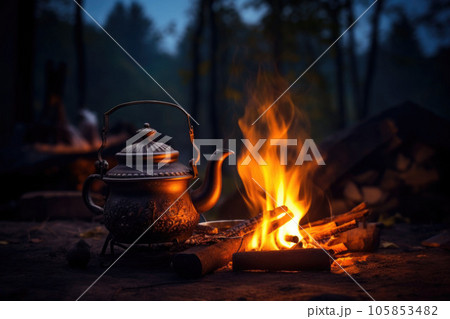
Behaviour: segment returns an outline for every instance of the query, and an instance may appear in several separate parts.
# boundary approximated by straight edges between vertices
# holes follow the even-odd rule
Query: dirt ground
[[[331,272],[233,272],[229,266],[197,280],[186,280],[178,277],[170,268],[170,255],[164,252],[151,252],[147,249],[130,249],[80,300],[370,300],[369,296],[337,265],[333,264]],[[0,225],[0,300],[76,300],[106,269],[105,264],[112,261],[99,256],[106,232],[101,225],[77,221],[53,221],[41,223],[2,221]],[[450,300],[450,251],[437,248],[425,248],[420,245],[421,241],[439,232],[444,227],[437,225],[411,225],[401,224],[382,231],[382,245],[388,248],[380,248],[376,253],[348,253],[338,257],[337,262],[376,300]],[[69,268],[66,258],[67,252],[81,237],[91,246],[91,259],[86,269]],[[119,247],[117,253],[122,251]]]

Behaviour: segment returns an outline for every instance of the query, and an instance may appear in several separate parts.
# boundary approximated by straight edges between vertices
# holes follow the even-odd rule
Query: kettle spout
[[[234,152],[230,150],[216,150],[208,162],[206,170],[205,179],[202,184],[199,188],[192,191],[191,196],[193,204],[199,214],[209,210],[216,204],[220,196],[222,188],[222,172],[221,170],[223,162],[229,155],[234,154]]]

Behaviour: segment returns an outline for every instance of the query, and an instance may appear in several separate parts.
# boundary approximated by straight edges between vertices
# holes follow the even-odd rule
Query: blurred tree
[[[34,58],[35,22],[35,14],[36,4],[35,0],[29,1],[21,0],[17,3],[18,7],[17,12],[18,13],[17,22],[18,29],[17,34],[17,51],[15,79],[16,86],[15,89],[15,121],[21,123],[30,124],[34,121],[35,117],[33,105],[33,92]]]
[[[267,0],[270,9],[270,13],[269,18],[266,25],[269,30],[271,30],[270,35],[271,40],[272,44],[272,48],[273,62],[277,71],[282,73],[282,66],[281,64],[283,48],[283,34],[282,30],[283,24],[282,20],[283,16],[282,14],[285,6],[285,0]]]
[[[145,15],[143,7],[139,4],[135,2],[132,2],[129,7],[125,7],[121,2],[117,2],[111,12],[108,16],[105,27],[110,33],[138,62],[147,63],[154,56],[154,52],[158,50],[158,45],[160,38],[160,34],[155,29],[152,20]]]
[[[375,10],[372,19],[370,47],[368,52],[367,65],[365,76],[365,80],[363,90],[363,98],[361,107],[360,118],[365,118],[369,113],[370,103],[372,84],[374,79],[376,68],[376,63],[378,47],[379,37],[379,27],[381,14],[383,6],[384,0],[378,0],[375,6]]]
[[[209,20],[209,31],[210,39],[209,58],[210,62],[209,101],[209,110],[210,120],[212,132],[212,138],[216,139],[220,137],[219,128],[217,124],[219,120],[217,113],[217,89],[218,57],[218,41],[219,33],[217,25],[216,8],[218,4],[219,0],[207,0],[207,4]]]
[[[194,31],[192,35],[192,45],[191,49],[192,55],[192,64],[191,95],[191,113],[194,118],[198,119],[200,118],[200,114],[199,110],[200,106],[200,70],[201,54],[202,36],[204,27],[206,0],[199,0],[197,3],[197,15],[195,21],[195,27]]]
[[[80,110],[85,107],[86,91],[86,68],[85,49],[83,35],[83,25],[81,8],[83,5],[83,0],[78,0],[78,5],[74,3],[75,9],[75,17],[74,36],[77,64],[76,70],[77,74],[78,108]]]
[[[449,45],[450,33],[450,0],[428,0],[426,9],[419,13],[413,20],[413,24],[416,25],[424,26],[432,36],[436,37],[444,45]]]
[[[344,70],[345,70],[342,46],[342,41],[338,41],[333,45],[334,54],[335,74],[337,102],[338,115],[337,126],[339,128],[345,127],[347,120],[346,104],[345,97],[346,93],[345,88],[345,75]],[[330,42],[333,43],[341,34],[341,25],[340,23],[342,12],[345,8],[345,2],[338,0],[334,0],[330,1],[324,2],[325,9],[330,19],[331,37]]]
[[[418,41],[415,28],[410,20],[403,11],[397,11],[397,16],[393,22],[391,29],[386,40],[385,41],[383,49],[388,52],[393,60],[400,65],[406,65],[411,66],[423,57],[419,41]]]
[[[228,104],[231,99],[230,94],[233,90],[232,86],[233,68],[239,64],[233,57],[238,46],[242,44],[242,33],[246,34],[246,27],[242,23],[232,1],[212,0],[199,0],[195,9],[195,16],[187,30],[184,39],[190,39],[190,63],[192,68],[188,71],[183,71],[187,79],[190,79],[192,112],[193,116],[203,120],[200,135],[217,138],[223,135],[222,125],[225,114],[229,111]],[[242,86],[242,74],[239,74],[239,90]],[[181,50],[179,56],[184,56]],[[183,51],[183,44],[179,48]]]
[[[361,90],[358,59],[355,52],[356,48],[355,35],[354,28],[350,28],[348,32],[347,54],[348,58],[348,62],[352,95],[353,103],[353,109],[359,117],[360,111],[362,105],[361,94]],[[354,4],[353,0],[347,0],[345,5],[347,12],[347,25],[349,26],[355,21],[354,8]]]
[[[416,30],[412,23],[404,11],[397,11],[390,30],[385,40],[380,44],[378,58],[382,63],[378,63],[377,74],[373,82],[372,112],[402,102],[407,99],[428,107],[429,102],[424,97],[424,93],[429,92],[431,88],[437,86],[429,83],[430,79],[434,77],[433,72],[433,68],[429,61],[423,56],[416,34]]]
[[[265,37],[265,40],[269,46],[269,66],[273,66],[276,70],[278,72],[282,73],[283,65],[283,54],[285,50],[286,22],[284,11],[287,4],[287,0],[250,0],[248,4],[257,9],[265,8],[266,13],[262,18],[262,30]]]
[[[345,2],[341,0],[324,1],[308,0],[286,0],[282,1],[260,0],[252,0],[248,3],[256,8],[266,8],[262,20],[263,24],[264,42],[269,43],[272,52],[269,56],[270,60],[282,70],[287,70],[286,77],[293,82],[327,47],[339,37],[341,29],[342,18]],[[312,86],[308,89],[309,96],[297,94],[294,95],[294,99],[298,105],[315,104],[316,108],[311,107],[310,111],[315,113],[315,116],[324,118],[323,112],[330,112],[328,98],[330,87],[325,87],[330,84],[335,87],[336,109],[337,116],[333,116],[338,127],[342,127],[346,124],[345,81],[345,63],[342,50],[342,44],[338,41],[331,50],[334,56],[332,65],[326,59],[303,75],[302,87]],[[316,94],[321,94],[320,100],[313,101],[312,90],[317,90]],[[324,79],[334,76],[334,81],[328,82]],[[313,83],[318,87],[313,87]],[[333,67],[334,71],[329,67]]]
[[[217,80],[218,107],[221,117],[224,116],[230,121],[217,121],[217,126],[222,134],[230,134],[232,128],[229,124],[236,123],[236,108],[233,106],[238,106],[238,110],[242,109],[243,93],[242,87],[245,87],[245,78],[252,72],[253,66],[252,56],[249,51],[250,47],[255,47],[249,44],[251,36],[250,26],[244,24],[234,4],[230,1],[219,1],[216,3],[215,14],[218,34],[220,39],[217,48]]]

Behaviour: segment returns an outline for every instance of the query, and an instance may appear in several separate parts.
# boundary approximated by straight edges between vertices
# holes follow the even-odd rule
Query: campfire
[[[253,146],[265,139],[270,139],[270,143],[266,143],[259,149],[260,161],[249,160],[250,153],[248,149],[240,155],[238,170],[245,189],[245,200],[251,211],[255,213],[264,211],[261,226],[256,229],[246,249],[252,251],[283,250],[297,248],[325,248],[337,253],[347,249],[340,243],[336,243],[334,236],[358,226],[357,221],[368,213],[365,204],[360,205],[337,221],[333,218],[316,222],[312,224],[303,222],[311,206],[312,200],[315,195],[310,173],[313,169],[313,164],[318,163],[325,164],[321,158],[315,158],[316,162],[312,162],[313,157],[306,153],[305,142],[309,140],[307,117],[295,105],[289,93],[284,94],[277,102],[276,106],[272,107],[270,103],[276,100],[280,93],[276,91],[277,83],[284,83],[281,79],[266,78],[260,75],[255,93],[246,108],[245,114],[239,121],[239,126],[244,136]],[[272,219],[271,210],[280,205],[284,205],[284,212],[292,219],[274,231],[269,231],[269,226]],[[321,156],[317,151],[314,156]]]
[[[276,100],[280,93],[277,89],[279,83],[284,84],[283,80],[270,78],[260,75],[254,92],[246,108],[245,114],[239,121],[239,126],[244,136],[252,145],[256,145],[262,141],[267,140],[258,151],[261,158],[250,158],[250,152],[247,148],[241,155],[239,160],[238,171],[245,190],[245,199],[248,206],[253,213],[261,212],[268,212],[278,206],[285,205],[289,210],[288,215],[293,219],[272,233],[267,231],[271,216],[266,213],[263,218],[262,226],[257,230],[247,248],[251,250],[276,250],[292,248],[304,239],[298,226],[301,220],[308,212],[313,194],[309,183],[307,162],[303,163],[302,154],[304,141],[308,138],[308,126],[306,118],[294,104],[289,93],[282,96],[277,103],[255,122],[254,121],[269,108],[272,102]]]
[[[369,250],[375,247],[379,232],[377,225],[365,223],[369,212],[365,203],[361,203],[346,213],[310,222],[308,216],[316,189],[310,180],[315,163],[305,144],[308,138],[308,123],[305,117],[295,105],[288,93],[283,95],[274,107],[267,110],[278,95],[276,83],[263,77],[259,77],[257,91],[265,94],[255,94],[247,105],[245,114],[239,121],[245,144],[254,148],[247,148],[240,154],[238,162],[238,171],[244,187],[243,193],[246,204],[255,217],[223,231],[209,227],[198,227],[195,234],[186,243],[196,246],[175,255],[172,266],[180,275],[191,277],[200,276],[232,263],[233,271],[247,270],[329,270],[334,255],[349,250]],[[323,161],[320,157],[314,159],[318,162]],[[313,152],[314,157],[318,157],[318,152]],[[259,121],[253,122],[263,113]]]

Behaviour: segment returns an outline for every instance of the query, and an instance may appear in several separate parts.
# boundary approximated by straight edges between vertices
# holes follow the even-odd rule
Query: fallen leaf
[[[95,227],[90,229],[86,231],[79,234],[80,237],[83,238],[96,238],[94,237],[103,238],[106,234],[107,236],[107,230],[102,226],[97,226]]]
[[[379,246],[381,248],[388,249],[392,248],[399,249],[401,248],[396,244],[392,242],[384,241],[382,241]]]
[[[392,216],[388,215],[381,215],[379,218],[378,222],[383,223],[385,227],[391,227],[396,224],[399,223],[410,223],[410,219],[408,217],[404,217],[399,213],[397,212],[396,214]]]

